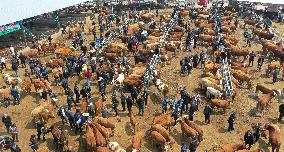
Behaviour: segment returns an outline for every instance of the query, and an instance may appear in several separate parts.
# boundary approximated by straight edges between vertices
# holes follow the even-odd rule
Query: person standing
[[[132,110],[133,101],[129,95],[128,98],[126,100],[127,108],[130,115]]]
[[[12,86],[11,93],[12,97],[13,95],[14,101],[14,105],[19,104],[20,104],[19,97],[20,95],[18,89],[14,86]]]
[[[189,109],[188,116],[190,121],[193,121],[193,116],[196,110],[196,105],[192,104],[191,105]]]
[[[201,68],[204,67],[205,67],[206,55],[203,50],[200,54],[200,58]]]
[[[260,71],[262,66],[264,62],[264,56],[263,55],[259,55],[261,56],[259,57],[257,62],[258,62],[257,70],[259,70]]]
[[[75,95],[76,100],[75,98],[77,104],[78,102],[79,104],[80,97],[80,93],[78,85],[78,82],[76,82],[74,86],[74,90],[73,88]]]
[[[277,83],[278,78],[279,70],[277,66],[275,66],[273,73],[273,85],[276,81]]]
[[[118,108],[118,103],[119,103],[117,99],[115,98],[117,97],[112,97],[112,105],[115,112],[115,116],[118,116],[119,115]]]
[[[253,65],[255,54],[252,50],[249,54],[249,66],[253,66]]]
[[[71,95],[68,95],[67,98],[68,110],[71,110],[73,101],[73,99]]]
[[[182,143],[181,150],[181,152],[187,152],[187,145],[184,143]]]
[[[278,121],[280,122],[284,116],[284,104],[281,104],[279,107],[279,116]]]
[[[8,116],[5,112],[2,118],[2,121],[4,124],[6,128],[7,133],[9,133],[9,129],[12,124],[11,118],[12,117]]]
[[[195,152],[197,148],[198,144],[198,137],[194,136],[195,137],[192,137],[189,147],[190,152]]]
[[[29,146],[32,148],[33,152],[36,152],[38,149],[38,142],[36,140],[36,135],[31,135],[30,140]]]
[[[10,126],[9,130],[11,134],[13,141],[18,141],[18,129],[15,123],[11,126]]]
[[[122,91],[121,96],[121,100],[122,110],[123,112],[126,111],[126,107],[125,109],[126,103],[126,97],[124,93]]]
[[[16,77],[20,76],[18,74],[18,64],[16,60],[17,59],[13,59],[12,64],[12,68],[15,72]]]
[[[22,68],[26,68],[26,56],[24,56],[22,52],[21,52],[19,56],[19,58],[21,62]]]
[[[234,124],[236,117],[235,112],[231,113],[231,114],[228,119],[228,125],[229,123],[228,130],[229,131],[233,131],[234,129]]]
[[[167,111],[167,101],[165,97],[162,101],[162,113],[166,113]]]
[[[143,116],[144,114],[144,102],[143,98],[139,98],[137,101],[138,106],[139,110],[138,115],[139,115]]]
[[[210,124],[210,117],[213,110],[212,109],[210,105],[209,104],[205,106],[203,114],[204,114],[205,118],[205,123]]]
[[[0,63],[1,61],[1,65],[2,71],[5,67],[6,69],[6,58],[5,57],[1,57]]]

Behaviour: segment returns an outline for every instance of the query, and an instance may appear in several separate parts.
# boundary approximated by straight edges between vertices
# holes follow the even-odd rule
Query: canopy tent
[[[20,22],[21,21],[25,19],[40,15],[46,13],[52,12],[61,9],[68,7],[85,2],[90,1],[88,0],[23,0],[14,0],[10,1],[1,1],[0,6],[0,18],[1,16],[0,25],[0,36],[6,35],[7,34],[21,29]]]
[[[2,0],[0,6],[0,14],[1,18],[0,22],[0,26],[12,23],[23,20],[24,19],[36,16],[46,13],[55,11],[64,8],[72,6],[81,3],[89,1],[90,0],[23,0],[13,0],[9,1],[5,0]]]
[[[238,1],[242,2],[240,1],[247,2],[256,3],[260,3],[275,4],[284,4],[284,1],[282,0],[236,0]]]

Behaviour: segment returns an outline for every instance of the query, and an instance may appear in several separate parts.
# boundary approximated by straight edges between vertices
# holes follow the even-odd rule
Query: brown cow
[[[65,64],[63,59],[61,58],[57,59],[53,59],[47,62],[46,65],[46,66],[50,68],[54,68],[58,66],[63,66]]]
[[[98,146],[96,152],[111,152],[111,150],[107,147],[103,147],[99,146],[99,148]]]
[[[91,124],[93,128],[96,127],[101,133],[105,138],[108,142],[109,140],[110,134],[110,130],[107,128],[97,123],[94,122]]]
[[[130,113],[130,123],[133,129],[135,135],[136,129],[136,125],[137,127],[138,123],[135,118],[133,114],[134,113]]]
[[[272,147],[272,152],[274,152],[275,149],[277,151],[275,152],[279,152],[281,144],[281,134],[279,126],[275,125],[266,124],[264,127],[264,129],[265,129],[269,131],[269,143]]]
[[[153,141],[153,142],[157,143],[157,144],[162,146],[165,151],[168,151],[168,143],[167,143],[165,138],[159,133],[156,131],[151,131],[151,137]]]
[[[228,144],[224,145],[216,150],[216,152],[234,152],[238,150],[242,150],[247,148],[246,147],[244,144]]]
[[[202,140],[203,135],[203,131],[201,127],[194,123],[195,122],[189,121],[189,119],[188,118],[184,118],[185,123],[190,127],[195,130],[198,134],[199,139]]]
[[[253,84],[252,80],[250,79],[252,79],[251,75],[248,74],[243,72],[244,71],[238,70],[232,70],[232,74],[236,80],[237,79],[240,83],[241,84],[243,84],[243,82],[246,82],[248,87],[248,88],[252,88]]]
[[[99,99],[99,100],[95,102],[95,115],[98,116],[101,111],[102,111],[105,106],[105,104],[104,99]]]
[[[165,127],[167,126],[170,132],[170,127],[173,120],[172,119],[170,111],[169,113],[162,114],[158,116],[153,119],[153,124],[159,124],[164,127]]]
[[[267,87],[266,86],[266,85],[261,83],[257,83],[256,88],[255,94],[256,93],[259,91],[260,91],[265,94],[268,94],[274,91],[276,91]]]
[[[276,94],[274,91],[267,94],[264,94],[260,97],[258,102],[257,105],[257,111],[263,111],[265,107],[267,107],[269,103],[272,99],[272,98],[276,96]]]
[[[136,132],[132,140],[132,147],[133,151],[140,151],[141,147],[142,141],[143,136],[141,132]]]
[[[87,109],[88,103],[86,98],[82,98],[82,101],[80,109],[81,113],[86,113]]]
[[[24,79],[22,86],[22,89],[29,93],[31,92],[32,82],[30,77],[28,76],[27,75]]]
[[[107,119],[102,117],[98,117],[97,119],[99,124],[107,128],[111,128],[113,131],[116,127],[117,123],[112,122],[110,119]]]
[[[194,130],[194,129],[190,127],[182,120],[180,121],[182,133],[182,137],[184,137],[184,134],[189,137],[193,137],[198,135],[198,132]]]
[[[151,128],[152,131],[156,131],[162,135],[166,140],[167,142],[171,142],[172,139],[171,139],[168,131],[163,127],[159,124],[154,124],[156,125],[152,125]]]
[[[202,34],[201,33],[199,37],[202,42],[205,42],[210,43],[214,40],[214,36]]]
[[[96,149],[96,140],[95,135],[92,128],[88,123],[86,126],[86,130],[85,137],[87,138],[85,138],[87,146],[87,149],[90,151],[95,151]]]
[[[245,18],[243,27],[245,28],[246,25],[249,25],[254,26],[258,23],[260,22],[256,20],[252,20],[246,19]]]
[[[95,126],[94,128],[93,128],[96,140],[96,145],[98,146],[102,146],[103,147],[107,146],[107,141],[106,140],[101,133]]]
[[[213,109],[214,107],[223,109],[224,114],[225,112],[225,110],[229,107],[230,103],[230,101],[228,100],[217,99],[213,99],[212,98],[211,103]]]
[[[154,17],[155,15],[152,13],[144,13],[146,14],[142,14],[141,17],[143,20],[147,21],[151,21]]]
[[[236,151],[237,152],[265,152],[261,149],[259,148],[255,148],[257,149],[249,150],[245,149]]]

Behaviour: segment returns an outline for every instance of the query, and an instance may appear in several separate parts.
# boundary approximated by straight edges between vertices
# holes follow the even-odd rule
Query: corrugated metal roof
[[[91,0],[0,0],[0,26],[22,20],[28,18],[57,10],[71,6],[81,3],[86,2]]]

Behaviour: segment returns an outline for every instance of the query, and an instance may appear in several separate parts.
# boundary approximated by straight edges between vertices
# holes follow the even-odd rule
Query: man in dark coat
[[[26,68],[26,56],[25,56],[21,53],[20,52],[19,58],[21,62],[22,68]]]
[[[8,116],[5,112],[2,118],[2,121],[4,124],[6,128],[7,133],[9,133],[9,129],[12,124],[11,118],[12,117]]]
[[[204,114],[205,118],[205,123],[209,124],[210,122],[210,117],[213,110],[212,109],[210,105],[209,104],[205,106],[203,114]]]
[[[144,113],[144,102],[143,98],[139,98],[137,101],[137,103],[139,110],[138,115],[142,115],[143,117]]]
[[[195,152],[198,145],[198,137],[196,137],[194,136],[191,141],[189,147],[190,152]]]
[[[15,58],[12,62],[12,68],[15,72],[15,75],[18,77],[19,76],[18,71],[18,64]]]
[[[279,107],[279,116],[278,121],[280,122],[284,116],[284,104],[281,104]]]
[[[263,55],[259,55],[261,56],[259,57],[257,62],[258,62],[257,70],[261,70],[261,68],[264,62],[264,56]]]
[[[254,142],[254,135],[253,134],[250,130],[246,132],[244,136],[245,145],[249,144],[247,145],[249,145],[248,149],[250,149]]]
[[[126,100],[127,108],[130,115],[132,110],[133,101],[129,95],[128,98]]]
[[[228,121],[229,125],[228,127],[228,131],[233,131],[234,129],[234,124],[236,117],[235,112],[233,112],[229,117]]]
[[[75,98],[77,104],[78,102],[79,104],[80,97],[80,93],[78,85],[78,82],[76,82],[74,86],[74,90],[75,96],[76,100]]]
[[[118,105],[119,103],[117,99],[115,98],[117,97],[112,97],[112,105],[115,112],[115,116],[118,116],[119,115],[118,110]]]

